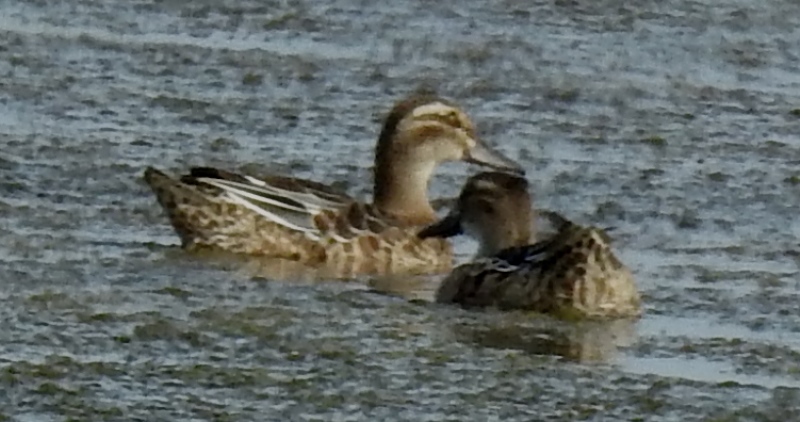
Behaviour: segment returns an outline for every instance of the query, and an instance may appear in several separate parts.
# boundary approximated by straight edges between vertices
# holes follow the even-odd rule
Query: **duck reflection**
[[[635,321],[625,320],[566,322],[544,316],[524,322],[504,319],[490,321],[486,318],[481,318],[484,323],[464,322],[453,324],[451,328],[457,340],[463,342],[490,348],[519,350],[530,354],[559,357],[569,361],[584,363],[608,363],[613,361],[617,354],[619,348],[632,345],[636,338]]]

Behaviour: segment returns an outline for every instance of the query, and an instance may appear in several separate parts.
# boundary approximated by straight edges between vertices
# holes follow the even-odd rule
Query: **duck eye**
[[[454,111],[449,113],[446,117],[446,121],[452,126],[457,128],[462,126],[459,118],[456,112]]]

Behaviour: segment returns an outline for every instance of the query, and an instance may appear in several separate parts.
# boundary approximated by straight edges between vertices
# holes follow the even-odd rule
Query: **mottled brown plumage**
[[[214,248],[236,253],[288,259],[314,266],[327,266],[326,274],[338,274],[344,277],[363,274],[426,273],[447,271],[452,265],[451,245],[441,239],[419,239],[416,235],[419,227],[435,220],[435,214],[427,195],[427,185],[436,165],[444,161],[461,160],[521,172],[517,164],[490,149],[476,138],[474,128],[466,114],[451,103],[435,96],[410,97],[398,103],[389,114],[383,127],[376,151],[374,197],[373,203],[362,203],[321,183],[281,176],[272,176],[260,179],[206,167],[191,169],[191,173],[176,180],[153,168],[147,168],[144,176],[168,216],[186,249]]]
[[[465,186],[454,210],[444,219],[419,233],[422,238],[454,236],[462,231],[478,239],[482,247],[478,259],[455,268],[437,290],[436,301],[442,303],[456,303],[468,306],[492,306],[504,309],[523,309],[570,318],[601,317],[634,317],[640,314],[640,298],[631,272],[612,252],[608,235],[601,229],[578,225],[562,217],[554,216],[559,219],[557,233],[534,244],[531,234],[531,206],[527,183],[522,177],[496,172],[479,174],[470,178]]]

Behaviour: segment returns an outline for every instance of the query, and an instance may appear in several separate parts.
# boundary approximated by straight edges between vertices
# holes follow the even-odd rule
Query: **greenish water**
[[[350,0],[332,2],[8,1],[0,14],[0,180],[0,420],[29,421],[99,420],[452,421],[474,420],[655,421],[791,421],[800,410],[800,328],[798,267],[800,169],[800,5],[792,1],[566,1],[375,4]],[[647,312],[639,323],[567,325],[519,313],[467,311],[425,303],[436,281],[277,282],[254,276],[233,264],[213,264],[177,249],[177,239],[140,176],[146,164],[177,172],[198,164],[286,173],[347,186],[355,195],[368,195],[373,142],[390,103],[421,85],[431,86],[465,106],[484,137],[527,167],[538,207],[559,211],[582,222],[615,227],[618,252],[637,274]],[[432,187],[435,196],[455,195],[469,170],[454,163],[441,169]],[[468,259],[475,245],[458,239],[459,259]]]

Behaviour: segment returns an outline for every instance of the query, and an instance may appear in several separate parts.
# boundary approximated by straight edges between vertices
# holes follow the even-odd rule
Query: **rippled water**
[[[341,0],[332,3],[260,1],[13,1],[3,2],[0,17],[0,275],[3,281],[0,335],[0,420],[489,420],[790,421],[800,412],[800,333],[797,206],[800,189],[800,4],[792,0],[655,1],[583,0],[474,2],[452,6],[433,2],[377,3]],[[255,277],[234,263],[220,264],[184,252],[140,175],[147,164],[178,172],[198,163],[291,174],[340,184],[359,196],[368,194],[372,149],[380,120],[392,102],[419,86],[431,86],[465,106],[485,137],[528,167],[538,207],[560,211],[579,221],[614,227],[619,253],[637,274],[647,311],[639,323],[566,325],[520,313],[466,311],[407,299],[428,297],[436,280],[363,280],[359,282],[277,282]],[[432,190],[437,197],[456,194],[468,170],[454,163],[440,170]],[[459,258],[467,260],[475,245],[458,239]]]

